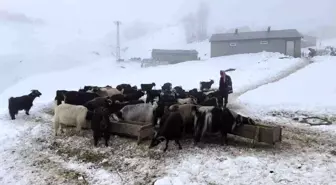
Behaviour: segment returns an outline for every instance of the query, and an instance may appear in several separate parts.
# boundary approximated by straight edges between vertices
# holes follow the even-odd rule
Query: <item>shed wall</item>
[[[175,63],[187,61],[194,60],[198,60],[198,54],[188,53],[184,54],[178,53],[159,53],[153,52],[152,55],[153,60],[160,61],[167,61],[171,63]]]
[[[294,57],[299,58],[297,57],[301,57],[301,40],[295,40],[294,43]]]
[[[266,40],[247,40],[231,41],[227,41],[211,42],[211,57],[215,57],[231,55],[249,53],[256,53],[264,51],[271,52],[277,52],[281,53],[286,54],[286,41],[288,40],[280,39],[270,39]],[[294,57],[300,57],[301,55],[301,40],[297,39],[295,41]],[[261,44],[261,41],[266,41],[269,43],[267,44]],[[236,43],[236,46],[230,46],[230,43]]]
[[[215,57],[222,56],[238,54],[249,53],[256,53],[264,51],[285,53],[286,51],[286,44],[285,40],[278,39],[274,39],[272,40],[248,40],[234,41],[226,42],[228,41],[212,42],[211,45],[211,57]],[[260,44],[261,41],[268,41],[268,44]],[[236,43],[236,46],[230,46],[230,43]]]

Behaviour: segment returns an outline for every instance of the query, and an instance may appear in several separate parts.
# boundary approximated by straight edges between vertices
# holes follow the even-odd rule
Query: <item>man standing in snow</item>
[[[232,88],[232,84],[231,77],[227,75],[226,75],[225,71],[222,71],[221,69],[220,73],[221,77],[220,76],[219,89],[219,93],[220,95],[219,100],[219,104],[222,106],[226,107],[226,106],[228,102],[228,95],[232,93],[233,92]],[[223,98],[225,99],[224,102],[224,106],[223,103]]]

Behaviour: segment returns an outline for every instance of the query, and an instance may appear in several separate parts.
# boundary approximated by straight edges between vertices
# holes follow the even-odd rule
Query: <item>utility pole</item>
[[[116,34],[117,39],[116,52],[116,59],[119,63],[120,59],[120,35],[119,31],[121,22],[119,21],[117,21],[113,22],[116,24],[117,28],[117,36]]]

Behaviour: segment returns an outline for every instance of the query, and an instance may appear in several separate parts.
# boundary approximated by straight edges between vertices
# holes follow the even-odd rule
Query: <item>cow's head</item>
[[[149,146],[149,148],[152,148],[158,145],[165,140],[167,139],[163,136],[158,136],[158,132],[156,131],[154,131],[154,135]]]
[[[39,97],[43,94],[37,90],[33,89],[33,91],[32,89],[30,95],[34,96],[35,97]]]

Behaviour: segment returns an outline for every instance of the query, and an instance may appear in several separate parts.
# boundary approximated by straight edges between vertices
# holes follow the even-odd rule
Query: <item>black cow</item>
[[[172,89],[172,84],[169,82],[166,83],[165,82],[161,88],[162,91],[171,91]]]
[[[125,101],[138,100],[143,96],[144,96],[144,94],[141,90],[137,90],[139,91],[136,91],[132,93],[127,93],[129,94],[124,93],[125,95]]]
[[[99,140],[102,136],[105,140],[105,146],[108,147],[108,142],[110,138],[110,132],[111,124],[109,121],[110,111],[108,108],[102,107],[97,107],[99,108],[95,108],[93,114],[91,121],[91,129],[93,130],[94,146],[97,146]]]
[[[87,102],[94,99],[94,98],[99,97],[96,93],[85,92],[69,91],[65,93],[64,98],[64,102],[68,104],[77,105],[83,105]]]
[[[148,84],[140,84],[141,90],[146,92],[150,90],[152,90],[153,87],[157,85],[153,82],[154,83]]]
[[[69,91],[65,90],[57,90],[56,93],[55,99],[53,100],[55,100],[57,105],[60,105],[63,100],[64,102],[64,94]]]
[[[197,144],[206,132],[214,133],[221,132],[222,137],[221,144],[222,145],[224,144],[224,140],[227,145],[227,133],[229,133],[232,131],[232,127],[235,122],[235,119],[227,108],[222,109],[218,107],[213,107],[215,108],[205,110],[201,110],[202,108],[201,106],[199,109],[195,111],[196,119],[197,117],[195,128],[194,140],[195,144]],[[209,117],[212,119],[207,119],[205,118]],[[207,115],[211,115],[212,116],[207,116]]]
[[[21,110],[25,110],[26,115],[29,115],[29,112],[32,106],[33,106],[33,102],[36,97],[39,97],[43,94],[36,90],[31,90],[31,92],[30,94],[18,97],[10,97],[8,101],[8,108],[10,116],[12,120],[15,120],[15,115]]]
[[[155,98],[159,97],[161,93],[161,90],[148,90],[150,91],[146,91],[146,95],[147,95],[146,99],[146,103],[152,102],[151,103],[153,104]]]
[[[205,81],[201,81],[200,84],[200,89],[201,91],[210,89],[211,87],[214,82],[215,81],[211,80],[207,82]]]
[[[164,153],[168,149],[168,145],[170,140],[174,140],[177,145],[178,145],[179,149],[183,149],[179,141],[182,137],[183,125],[183,119],[180,113],[178,112],[168,112],[161,118],[160,123],[160,127],[158,132],[155,132],[154,136],[149,146],[149,148],[155,147],[163,141],[166,140],[165,148],[164,149]]]

